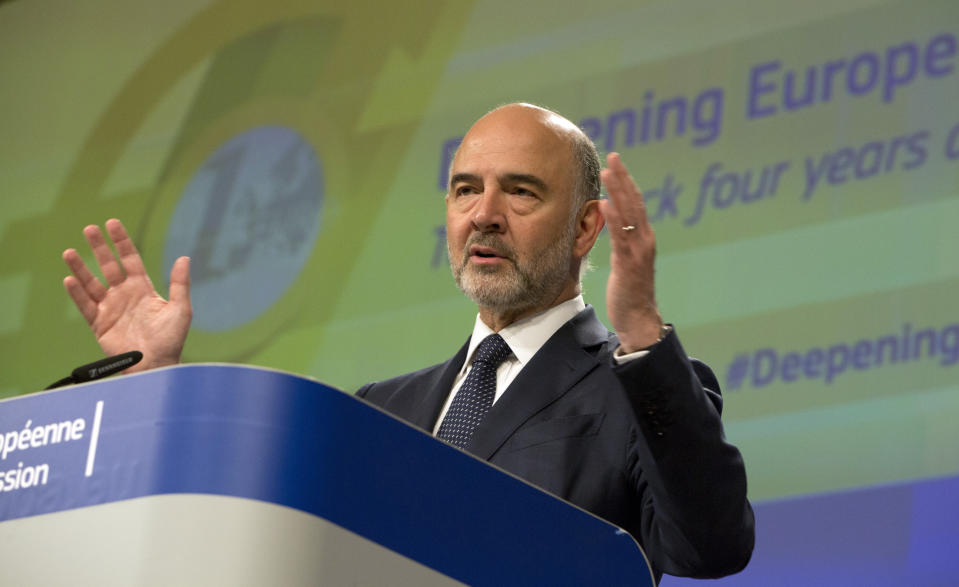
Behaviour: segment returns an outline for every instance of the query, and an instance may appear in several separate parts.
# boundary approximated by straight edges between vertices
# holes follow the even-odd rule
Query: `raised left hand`
[[[607,155],[607,168],[601,171],[601,178],[609,197],[600,202],[600,209],[606,222],[611,244],[610,273],[607,285],[607,312],[612,325],[619,338],[622,352],[629,353],[651,346],[659,339],[663,323],[655,298],[654,276],[654,264],[656,251],[655,234],[649,222],[643,196],[617,153]]]

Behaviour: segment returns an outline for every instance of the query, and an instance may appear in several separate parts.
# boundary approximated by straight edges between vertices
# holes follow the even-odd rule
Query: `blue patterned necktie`
[[[511,350],[500,334],[491,334],[484,339],[476,349],[471,368],[463,384],[457,392],[437,433],[437,437],[463,449],[468,447],[476,427],[482,422],[493,403],[496,387],[496,372],[501,363],[510,355]]]

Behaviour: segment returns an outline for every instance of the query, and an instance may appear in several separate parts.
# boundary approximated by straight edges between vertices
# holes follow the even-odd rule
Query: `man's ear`
[[[600,210],[598,198],[595,200],[588,200],[581,208],[577,221],[573,252],[577,258],[582,258],[590,251],[603,228],[605,221]]]

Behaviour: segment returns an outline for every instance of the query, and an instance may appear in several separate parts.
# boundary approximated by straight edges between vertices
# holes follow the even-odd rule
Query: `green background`
[[[166,289],[164,252],[174,208],[206,159],[230,139],[252,128],[275,124],[294,129],[311,145],[324,170],[320,232],[302,272],[273,306],[254,320],[227,331],[191,331],[185,360],[243,362],[305,374],[346,390],[444,360],[468,337],[476,309],[453,286],[437,236],[443,222],[443,144],[462,135],[474,119],[500,103],[522,100],[550,106],[576,122],[642,107],[646,91],[657,101],[722,88],[721,133],[713,143],[696,147],[692,129],[643,144],[614,143],[642,187],[654,191],[669,176],[682,187],[677,215],[658,219],[657,293],[664,316],[676,325],[687,351],[711,364],[723,382],[733,358],[769,347],[783,353],[896,334],[905,325],[939,329],[959,321],[956,305],[959,202],[959,160],[946,156],[948,132],[959,122],[959,57],[941,77],[921,73],[884,102],[879,89],[858,96],[837,89],[831,100],[752,121],[746,114],[750,69],[777,59],[785,70],[805,73],[808,68],[912,42],[921,50],[934,36],[959,32],[959,6],[952,0],[888,2],[875,0],[606,2],[564,6],[551,2],[465,2],[371,3],[255,1],[105,2],[9,2],[0,4],[0,397],[32,392],[102,354],[62,287],[61,250],[76,246],[88,259],[80,229],[116,216],[130,229],[160,290]],[[752,499],[766,499],[959,473],[959,390],[956,367],[927,357],[841,374],[827,385],[822,379],[726,386],[727,436],[744,450]],[[925,163],[819,188],[805,200],[805,158],[926,130]],[[780,161],[789,163],[774,195],[705,212],[689,226],[707,167],[757,174]],[[609,245],[604,234],[591,258],[596,268],[585,280],[586,298],[603,316]],[[198,311],[218,300],[194,299]]]

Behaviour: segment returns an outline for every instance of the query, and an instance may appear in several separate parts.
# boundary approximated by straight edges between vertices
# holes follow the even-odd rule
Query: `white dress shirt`
[[[583,297],[579,295],[544,311],[513,323],[503,329],[499,333],[510,348],[512,352],[497,369],[494,402],[498,401],[509,385],[525,366],[556,331],[586,307]],[[481,341],[494,332],[477,315],[464,364],[455,378],[451,391],[434,426],[433,433],[435,435],[472,366],[473,356]],[[620,356],[618,348],[613,359],[621,363],[641,357],[649,352],[644,350]]]

